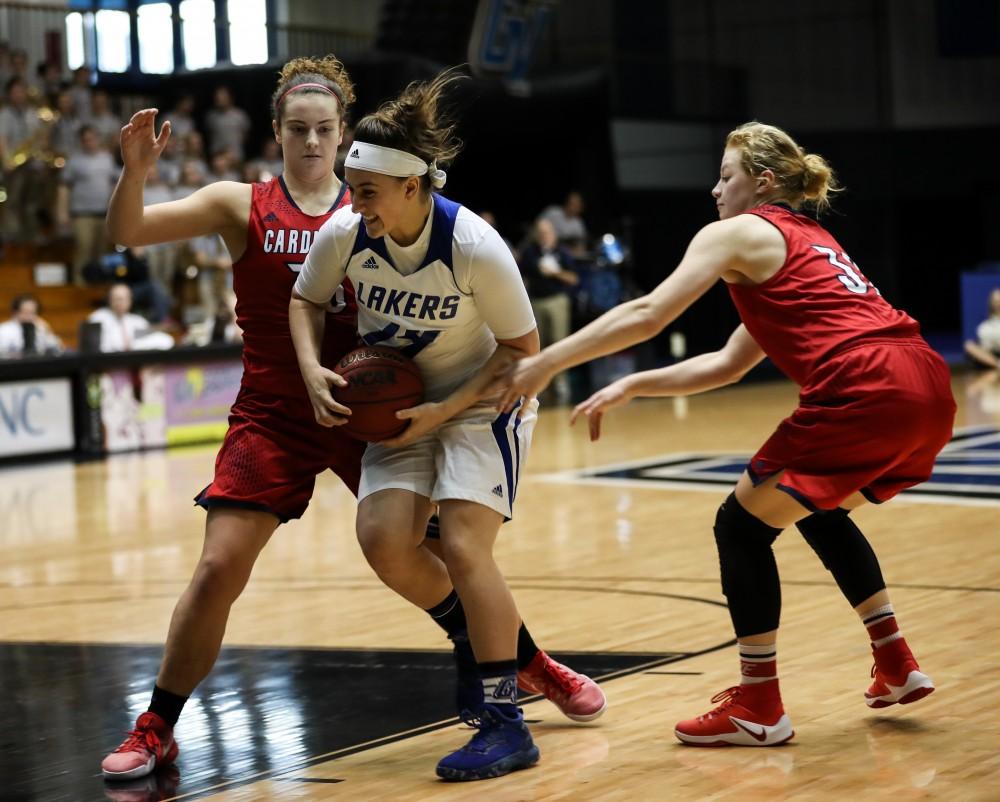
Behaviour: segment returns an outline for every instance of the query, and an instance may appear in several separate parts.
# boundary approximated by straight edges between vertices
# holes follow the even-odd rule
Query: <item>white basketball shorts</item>
[[[435,431],[407,446],[393,448],[374,443],[368,445],[363,458],[358,500],[385,489],[403,489],[428,498],[435,503],[452,498],[475,502],[495,510],[510,521],[521,471],[527,456],[537,415],[538,401],[533,399],[522,417],[517,416],[521,401],[511,414],[497,414],[493,408],[476,407],[445,423]]]

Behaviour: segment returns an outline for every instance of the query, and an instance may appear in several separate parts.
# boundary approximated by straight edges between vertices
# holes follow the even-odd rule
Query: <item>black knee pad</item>
[[[828,569],[853,608],[886,587],[877,558],[867,539],[850,518],[847,510],[837,509],[832,511],[815,513],[795,524],[806,541],[820,558],[824,566]]]
[[[781,598],[778,571],[771,546],[781,531],[764,523],[744,509],[739,503],[734,494],[730,494],[720,507],[717,514],[714,529],[719,558],[723,592],[727,598],[731,617],[738,637],[759,634],[777,629],[780,617]]]

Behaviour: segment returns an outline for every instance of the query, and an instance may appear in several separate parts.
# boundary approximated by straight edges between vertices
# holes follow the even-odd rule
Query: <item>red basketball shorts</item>
[[[335,473],[356,496],[360,477],[361,460],[366,444],[348,437],[336,427],[327,429],[316,424],[309,400],[285,398],[242,387],[230,413],[228,430],[216,460],[214,480],[194,500],[202,507],[225,506],[271,512],[282,522],[301,517],[308,505],[317,475],[328,468]]]
[[[861,492],[870,502],[883,503],[904,489],[925,482],[931,475],[936,455],[950,440],[956,410],[947,364],[921,340],[897,340],[863,344],[836,355],[823,366],[800,396],[800,406],[782,423],[751,460],[746,469],[755,485],[784,470],[778,485],[812,511],[834,509],[855,492]]]

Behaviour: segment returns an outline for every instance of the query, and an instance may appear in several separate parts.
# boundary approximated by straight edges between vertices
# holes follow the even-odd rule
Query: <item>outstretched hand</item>
[[[123,163],[126,169],[141,172],[147,172],[160,156],[169,139],[171,131],[171,123],[166,120],[162,125],[158,137],[155,131],[155,119],[159,109],[151,108],[137,111],[121,130],[121,150]]]
[[[548,365],[544,357],[544,352],[518,360],[510,367],[504,376],[498,379],[497,384],[503,388],[503,393],[496,406],[497,410],[503,412],[511,412],[521,397],[530,398],[537,396],[551,381],[554,373]],[[528,407],[526,403],[522,408],[522,412]]]
[[[588,420],[590,438],[591,442],[599,440],[601,432],[601,423],[605,411],[626,404],[630,399],[622,382],[618,381],[601,389],[579,404],[573,410],[569,419],[572,426],[580,415],[586,415]]]

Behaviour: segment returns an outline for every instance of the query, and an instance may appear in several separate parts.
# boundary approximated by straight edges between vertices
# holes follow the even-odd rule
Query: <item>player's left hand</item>
[[[570,425],[573,425],[580,415],[586,415],[588,419],[590,439],[592,442],[599,439],[601,431],[601,424],[604,412],[608,410],[625,404],[632,398],[627,392],[624,383],[620,380],[609,385],[596,392],[575,407],[570,415]]]
[[[400,435],[381,441],[380,444],[391,447],[399,447],[408,445],[423,436],[433,431],[450,417],[442,404],[438,402],[427,402],[417,406],[397,411],[395,416],[399,419],[411,421],[409,425]]]
[[[531,398],[537,396],[550,382],[555,372],[548,366],[544,352],[518,360],[499,383],[504,387],[503,393],[496,407],[499,412],[511,412],[521,397]],[[528,403],[522,406],[522,411],[528,408]]]

